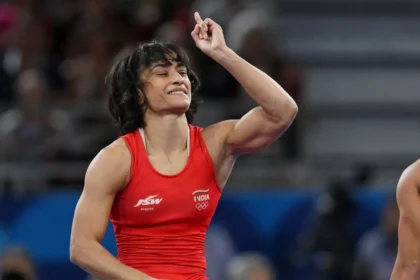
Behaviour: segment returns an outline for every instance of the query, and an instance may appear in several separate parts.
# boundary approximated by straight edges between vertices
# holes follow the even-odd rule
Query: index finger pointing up
[[[195,20],[197,24],[201,24],[203,21],[200,16],[198,12],[195,12],[194,15]]]

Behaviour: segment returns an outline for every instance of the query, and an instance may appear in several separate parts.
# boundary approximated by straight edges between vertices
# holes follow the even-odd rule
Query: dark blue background
[[[289,255],[296,245],[297,238],[305,229],[314,213],[314,202],[321,191],[305,191],[247,192],[228,192],[224,193],[212,222],[225,226],[230,232],[235,240],[237,249],[241,251],[254,250],[262,251],[270,257],[278,268],[282,270],[283,279],[292,274],[289,261]],[[20,199],[9,197],[3,197],[0,201],[0,248],[12,244],[23,245],[28,249],[35,259],[39,268],[40,279],[47,280],[59,279],[64,280],[84,279],[85,273],[69,262],[69,243],[73,213],[79,196],[77,192],[55,193],[29,198]],[[352,227],[355,238],[359,236],[365,231],[377,225],[380,214],[386,202],[394,194],[388,191],[359,190],[355,194],[358,206],[358,213]],[[115,255],[116,251],[111,224],[103,241],[103,245]]]

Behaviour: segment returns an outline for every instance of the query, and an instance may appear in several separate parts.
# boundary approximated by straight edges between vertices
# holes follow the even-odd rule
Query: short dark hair
[[[195,94],[201,84],[197,76],[191,68],[189,56],[184,49],[177,45],[172,43],[165,43],[157,41],[147,41],[141,43],[134,49],[132,53],[116,62],[106,76],[105,82],[110,89],[109,106],[109,110],[117,126],[123,134],[131,133],[138,129],[146,126],[144,115],[148,105],[144,90],[145,83],[141,80],[140,75],[142,71],[151,67],[154,63],[162,62],[169,65],[174,61],[186,67],[191,84],[192,97],[190,106],[186,114],[188,123],[192,123],[194,119],[199,103]],[[140,99],[145,101],[140,105]]]

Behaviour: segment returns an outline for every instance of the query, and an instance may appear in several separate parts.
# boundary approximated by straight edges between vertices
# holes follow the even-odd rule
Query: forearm
[[[269,76],[246,61],[229,48],[220,51],[219,54],[215,60],[225,68],[241,85],[249,95],[257,104],[261,106],[266,113],[273,117],[283,119],[295,114],[297,110],[297,105],[287,92],[275,81]]]
[[[103,280],[151,280],[153,278],[135,269],[125,265],[119,261],[111,254],[99,243],[93,243],[88,246],[72,246],[71,253],[71,261],[93,276]]]

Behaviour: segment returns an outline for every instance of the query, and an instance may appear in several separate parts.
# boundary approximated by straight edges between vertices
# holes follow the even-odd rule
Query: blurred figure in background
[[[350,229],[350,223],[355,214],[356,208],[355,202],[352,193],[353,184],[344,179],[339,180],[331,180],[325,192],[319,196],[316,202],[316,211],[315,224],[305,234],[294,257],[297,267],[301,267],[305,264],[310,263],[314,268],[317,274],[313,275],[313,280],[318,279],[333,279],[348,280],[352,279],[353,261],[353,240]]]
[[[352,169],[352,175],[350,179],[353,183],[355,187],[361,188],[365,188],[369,187],[372,182],[372,181],[375,176],[375,170],[373,166],[369,164],[361,162],[359,162],[354,165]]]
[[[235,254],[235,249],[234,242],[231,236],[228,231],[224,228],[215,224],[211,224],[207,231],[205,245],[205,251],[207,267],[206,275],[211,279],[226,280],[226,271],[230,260],[234,258]]]
[[[272,265],[268,258],[263,255],[259,253],[254,252],[250,253],[244,253],[237,256],[228,263],[227,274],[226,280],[275,280],[275,279],[279,280],[282,278],[276,277]]]
[[[16,105],[0,115],[0,160],[4,160],[15,166],[26,167],[25,176],[10,171],[9,176],[14,190],[20,193],[31,191],[38,191],[46,187],[46,179],[47,175],[32,168],[39,167],[40,163],[45,162],[52,158],[59,143],[55,137],[61,132],[65,124],[60,117],[62,111],[51,108],[49,101],[49,92],[45,77],[39,69],[27,69],[20,74],[17,80],[17,101]]]
[[[16,107],[9,110],[0,116],[0,130],[2,141],[5,148],[3,158],[9,161],[30,161],[39,161],[45,158],[48,154],[49,147],[44,143],[44,139],[48,139],[54,132],[49,114],[47,85],[43,76],[37,69],[28,69],[19,76],[18,83],[18,102]]]
[[[31,257],[28,252],[21,248],[16,247],[7,249],[5,253],[1,256],[0,263],[0,280],[36,280],[36,270],[35,265]]]
[[[399,211],[395,199],[392,199],[386,206],[382,214],[380,227],[372,229],[365,233],[359,240],[356,251],[356,279],[389,280],[396,259],[398,243],[398,233]]]

